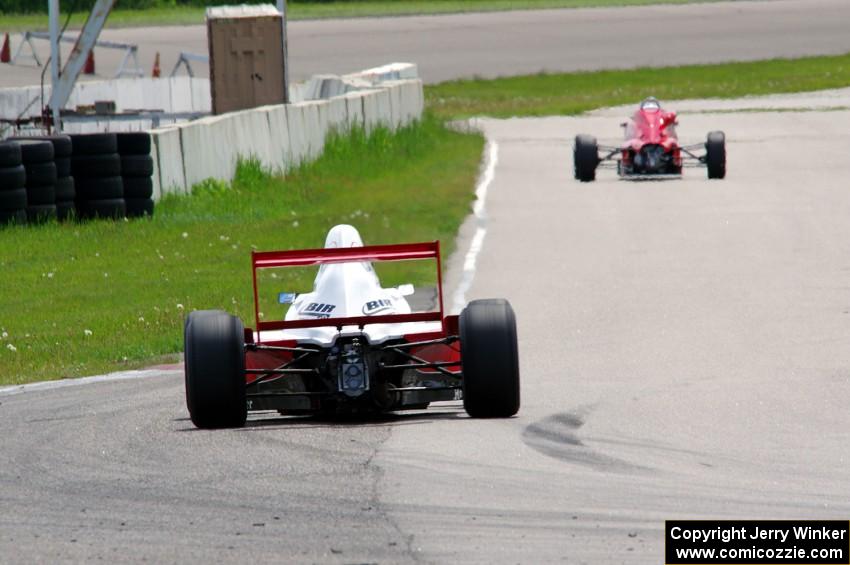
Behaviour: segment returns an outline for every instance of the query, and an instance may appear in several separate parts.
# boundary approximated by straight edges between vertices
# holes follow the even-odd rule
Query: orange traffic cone
[[[155,58],[154,65],[152,71],[152,78],[160,78],[161,74],[160,61],[160,54],[161,53],[157,52]]]
[[[10,46],[9,39],[9,35],[10,34],[6,33],[2,49],[0,49],[0,63],[8,63],[11,61]]]
[[[83,71],[84,74],[95,75],[95,66],[94,53],[93,48],[89,53],[87,58],[85,64]]]

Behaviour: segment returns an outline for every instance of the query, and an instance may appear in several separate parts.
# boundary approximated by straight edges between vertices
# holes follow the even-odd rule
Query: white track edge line
[[[138,379],[165,375],[182,374],[183,370],[182,369],[150,369],[115,372],[103,375],[47,381],[0,387],[0,397],[37,391],[48,390],[106,382]]]
[[[486,197],[490,186],[495,177],[495,169],[498,162],[498,143],[494,140],[489,140],[487,148],[487,161],[484,172],[481,176],[475,192],[476,200],[473,206],[473,214],[476,220],[477,226],[464,259],[461,279],[453,295],[452,306],[452,312],[456,314],[460,312],[466,304],[466,294],[471,287],[475,275],[478,256],[482,248],[487,231],[486,224]]]

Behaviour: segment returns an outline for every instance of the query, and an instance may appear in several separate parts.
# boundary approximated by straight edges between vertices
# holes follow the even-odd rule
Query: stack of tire
[[[26,209],[27,201],[25,185],[26,179],[26,173],[22,163],[22,157],[20,145],[14,142],[0,142],[0,225],[5,225],[11,223],[26,223]]]
[[[23,165],[26,172],[26,195],[27,199],[26,214],[28,223],[38,223],[57,219],[57,212],[55,186],[57,179],[57,169],[54,160],[55,156],[53,144],[49,140],[39,139],[22,139],[14,141],[20,145]]]
[[[116,133],[99,133],[95,134],[71,134],[72,144],[71,169],[75,184],[77,216],[81,219],[105,218],[114,219],[123,219],[126,215],[126,208],[121,170],[121,160],[118,150]]]
[[[48,141],[53,145],[56,172],[55,189],[55,203],[57,210],[57,216],[60,221],[70,220],[73,216],[75,207],[75,189],[74,180],[71,174],[72,141],[68,135],[54,135],[39,137],[18,137],[13,139],[19,141],[25,140]]]
[[[143,132],[129,132],[127,133],[118,133],[118,151],[121,156],[121,174],[122,174],[127,216],[132,217],[152,216],[154,211],[153,192],[153,160],[151,156],[151,137],[149,133]]]

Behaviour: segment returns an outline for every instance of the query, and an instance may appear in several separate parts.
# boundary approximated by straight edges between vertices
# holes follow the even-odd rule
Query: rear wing
[[[321,327],[329,327],[358,326],[362,329],[366,324],[376,324],[439,321],[445,326],[443,315],[443,295],[439,241],[421,243],[384,245],[343,248],[327,248],[284,251],[252,252],[252,270],[256,327],[258,331]],[[326,264],[364,261],[375,262],[385,262],[424,259],[434,259],[436,263],[439,311],[431,312],[348,317],[261,322],[259,312],[259,298],[257,282],[257,271],[264,268],[301,267]]]

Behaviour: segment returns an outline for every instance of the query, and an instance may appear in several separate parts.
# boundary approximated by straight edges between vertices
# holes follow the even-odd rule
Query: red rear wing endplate
[[[439,241],[421,243],[385,245],[343,248],[327,248],[300,250],[261,252],[252,252],[252,268],[256,326],[258,331],[319,327],[364,326],[368,324],[376,324],[439,321],[444,324],[440,252]],[[337,263],[363,261],[397,261],[435,259],[438,288],[439,312],[381,315],[339,318],[328,318],[282,321],[261,322],[259,318],[259,300],[257,284],[257,270],[265,268],[298,267]]]

